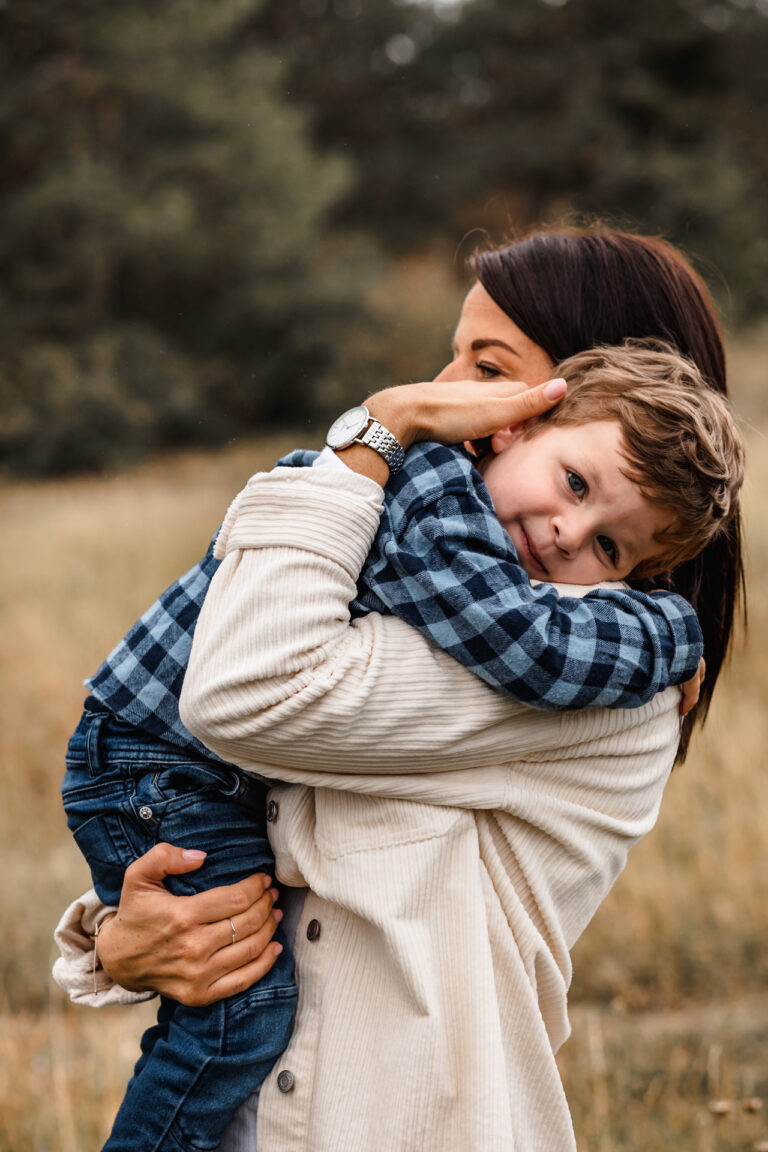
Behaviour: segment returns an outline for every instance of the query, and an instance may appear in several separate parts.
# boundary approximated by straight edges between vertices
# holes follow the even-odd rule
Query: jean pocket
[[[234,768],[206,764],[200,761],[188,762],[171,763],[154,773],[152,783],[160,799],[167,801],[183,801],[188,798],[196,798],[205,792],[226,797],[237,797],[245,788],[244,777]]]
[[[75,841],[90,867],[94,885],[100,898],[106,903],[115,904],[119,901],[125,870],[132,862],[152,846],[153,841],[144,836],[127,821],[113,813],[93,816],[74,826],[70,823]]]

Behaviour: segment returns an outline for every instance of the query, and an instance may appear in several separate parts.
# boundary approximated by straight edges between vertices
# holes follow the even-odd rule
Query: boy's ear
[[[522,435],[526,426],[526,422],[511,425],[501,429],[491,436],[491,447],[494,454],[498,454],[516,442]]]

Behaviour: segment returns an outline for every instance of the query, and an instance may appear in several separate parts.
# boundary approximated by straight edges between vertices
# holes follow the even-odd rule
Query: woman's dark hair
[[[695,363],[710,386],[727,395],[725,354],[720,326],[707,287],[680,252],[662,239],[597,228],[540,230],[504,247],[475,253],[469,265],[484,289],[516,325],[557,362],[600,344],[620,344],[630,338],[659,338],[671,344]],[[671,575],[671,586],[692,604],[702,626],[707,671],[698,706],[685,718],[678,759],[685,758],[694,722],[704,720],[731,641],[736,604],[744,601],[745,587],[739,516],[734,517],[729,531],[708,546],[699,556],[677,567]]]

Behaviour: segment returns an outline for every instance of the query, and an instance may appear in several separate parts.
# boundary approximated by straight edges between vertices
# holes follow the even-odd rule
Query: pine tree
[[[163,445],[218,440],[294,410],[310,396],[333,356],[327,323],[353,306],[319,245],[326,214],[347,184],[348,166],[337,157],[322,156],[309,144],[304,114],[281,96],[281,64],[275,53],[253,45],[241,34],[260,9],[260,0],[68,0],[11,0],[3,10],[0,139],[6,161],[4,198],[0,218],[0,447],[8,466],[36,473],[93,467]]]

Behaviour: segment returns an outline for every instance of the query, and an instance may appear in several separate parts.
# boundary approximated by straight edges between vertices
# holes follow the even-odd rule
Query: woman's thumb
[[[125,884],[132,886],[161,886],[166,876],[186,873],[195,870],[201,866],[207,854],[203,851],[183,848],[166,843],[159,843],[131,864],[126,871]]]
[[[507,414],[509,418],[507,422],[513,424],[521,424],[528,420],[542,415],[550,409],[567,393],[567,382],[561,378],[556,378],[541,384],[527,389],[522,392],[515,392],[508,397],[508,403]]]

